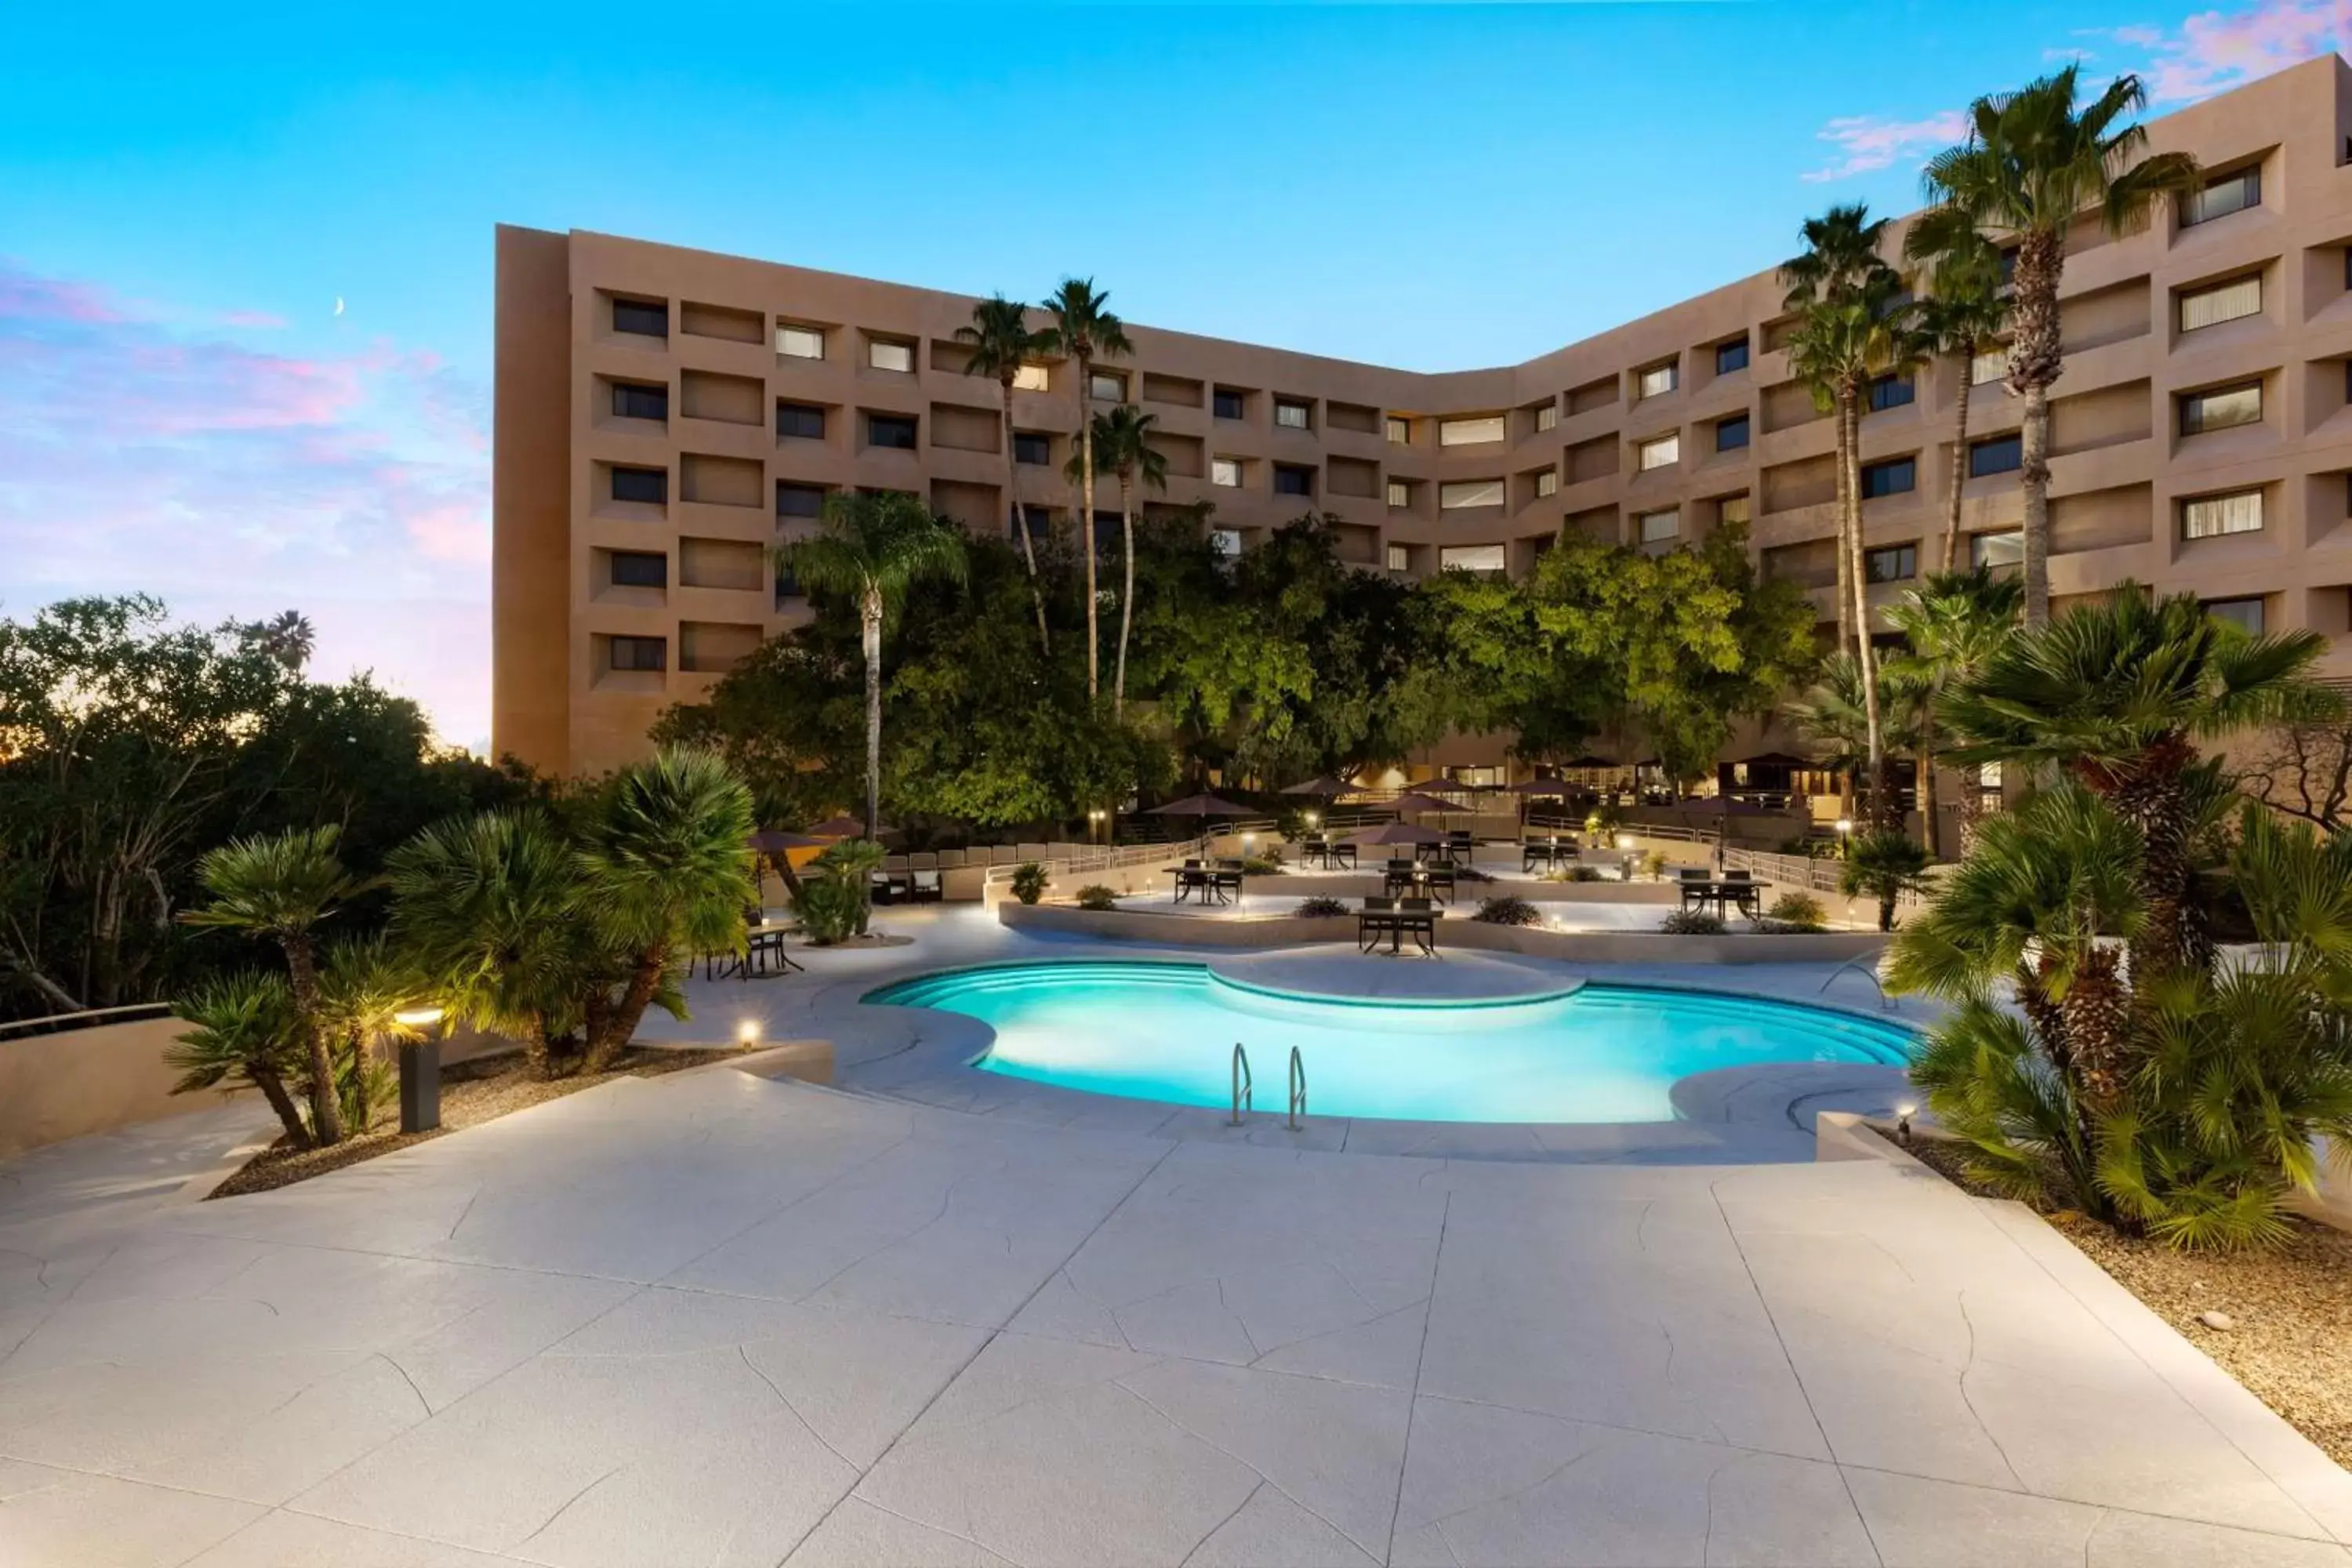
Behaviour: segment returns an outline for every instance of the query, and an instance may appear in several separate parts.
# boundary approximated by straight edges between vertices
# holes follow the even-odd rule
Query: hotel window
[[[1664,395],[1675,390],[1678,384],[1678,365],[1673,362],[1643,369],[1636,373],[1635,401]]]
[[[669,313],[666,303],[614,299],[612,303],[614,330],[617,332],[664,338],[668,335]]]
[[[778,566],[774,579],[774,602],[778,608],[783,607],[788,601],[803,597],[803,592],[795,574],[789,567]]]
[[[1043,393],[1050,390],[1050,370],[1047,365],[1036,363],[1023,363],[1016,368],[1013,385],[1015,390]]]
[[[1971,442],[1969,450],[1969,477],[1981,478],[2016,471],[2021,468],[2021,435],[2017,432]]]
[[[1663,509],[1638,514],[1633,519],[1636,537],[1639,542],[1646,544],[1669,541],[1679,537],[1679,513],[1677,509]]]
[[[2263,309],[2262,276],[2256,273],[2193,290],[2183,290],[2179,297],[2179,329],[2183,333],[2259,314]]]
[[[777,333],[777,353],[782,357],[817,361],[824,360],[824,332],[819,328],[786,325],[779,328]]]
[[[2009,373],[2009,348],[2004,344],[1975,354],[1971,357],[1969,368],[1969,383],[1971,386],[1987,384],[2003,380]]]
[[[1385,550],[1385,559],[1387,569],[1393,573],[1407,572],[1410,567],[1410,552],[1408,547],[1399,544],[1389,544]]]
[[[1864,500],[1877,499],[1912,491],[1916,487],[1916,466],[1914,458],[1903,458],[1864,466],[1860,471],[1861,494]]]
[[[1122,404],[1126,399],[1127,382],[1124,375],[1115,373],[1097,371],[1092,374],[1089,384],[1090,397],[1094,400]]]
[[[869,414],[867,417],[867,444],[871,447],[912,450],[918,447],[918,421],[913,416]]]
[[[1884,411],[1911,404],[1915,400],[1916,391],[1913,382],[1903,376],[1888,374],[1874,378],[1867,385],[1867,407],[1872,412]]]
[[[1716,426],[1716,451],[1722,452],[1741,449],[1749,446],[1751,434],[1751,416],[1744,413],[1718,421]]]
[[[777,434],[782,438],[823,440],[825,433],[825,410],[819,406],[780,402],[777,411]]]
[[[1014,461],[1021,464],[1035,466],[1051,466],[1051,439],[1046,434],[1016,431],[1013,438]]]
[[[609,639],[609,668],[615,671],[641,671],[660,672],[667,668],[667,639],[662,637],[632,636],[614,636]]]
[[[1213,394],[1213,416],[1218,419],[1239,420],[1244,418],[1245,399],[1244,393],[1218,387]]]
[[[2251,489],[2184,500],[2181,504],[2181,532],[2183,539],[2191,540],[2257,531],[2263,528],[2263,495],[2260,489]]]
[[[1865,581],[1870,584],[1883,584],[1907,581],[1915,577],[1916,571],[1916,552],[1914,543],[1872,549],[1864,554]]]
[[[778,517],[815,518],[822,515],[826,492],[824,487],[780,480],[776,488],[776,510]]]
[[[1213,485],[1224,488],[1240,488],[1243,483],[1241,460],[1226,458],[1212,458],[1211,470],[1211,481]]]
[[[1314,493],[1314,472],[1313,468],[1277,463],[1274,466],[1273,479],[1274,493],[1279,496],[1308,497]]]
[[[2261,382],[2252,382],[2182,395],[2179,398],[2179,432],[2184,437],[2259,423],[2263,417],[2263,391]]]
[[[1242,552],[1242,537],[1239,531],[1231,529],[1216,529],[1211,531],[1208,537],[1212,548],[1218,556],[1229,559],[1238,556]]]
[[[644,587],[666,589],[667,583],[667,556],[660,552],[616,551],[610,555],[610,582],[615,587]]]
[[[1506,550],[1504,544],[1443,547],[1440,552],[1440,570],[1455,570],[1472,573],[1500,574],[1507,570]]]
[[[614,416],[666,422],[667,407],[667,389],[666,385],[649,385],[638,384],[614,383],[612,387],[612,411]]]
[[[610,496],[613,500],[657,504],[667,504],[667,474],[665,469],[614,466],[610,474]]]
[[[2222,217],[2257,205],[2261,198],[2260,168],[2257,164],[2209,179],[2201,189],[2190,195],[2185,202],[2180,222],[2185,228]]]
[[[1969,539],[1971,566],[1995,569],[2021,564],[2024,552],[2022,530],[1974,534]]]
[[[1722,524],[1747,525],[1750,521],[1750,498],[1745,493],[1726,498],[1718,503],[1718,518]]]
[[[1408,417],[1391,416],[1386,420],[1386,434],[1389,444],[1410,445],[1412,423]]]
[[[869,340],[868,353],[869,366],[873,369],[893,373],[910,374],[914,371],[914,349],[909,343],[878,339]]]
[[[1277,398],[1274,405],[1275,423],[1277,427],[1307,431],[1310,426],[1310,409],[1307,404],[1296,400]]]
[[[1675,432],[1635,444],[1637,471],[1649,471],[1675,465],[1679,460],[1679,433]]]
[[[1499,416],[1441,420],[1439,426],[1439,446],[1444,447],[1504,441],[1507,437],[1505,419]]]
[[[1718,376],[1730,374],[1748,368],[1749,363],[1749,340],[1744,335],[1739,338],[1717,344],[1715,350],[1716,373]]]
[[[2204,602],[2202,608],[2215,619],[2233,626],[2251,636],[2261,637],[2264,630],[2264,601],[2260,595]]]
[[[1440,510],[1461,510],[1488,507],[1502,507],[1505,503],[1505,485],[1502,479],[1443,482],[1439,488]]]
[[[1386,504],[1392,509],[1406,509],[1412,505],[1412,489],[1408,481],[1391,479],[1386,482]]]
[[[1538,407],[1535,415],[1534,428],[1538,434],[1555,429],[1559,421],[1559,408],[1557,403],[1548,403]]]
[[[1559,488],[1559,475],[1555,468],[1546,468],[1538,472],[1535,484],[1535,494],[1538,499],[1548,498],[1556,494]]]

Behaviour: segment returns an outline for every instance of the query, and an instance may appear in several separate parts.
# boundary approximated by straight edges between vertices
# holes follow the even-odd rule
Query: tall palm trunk
[[[866,681],[866,826],[867,838],[878,842],[879,810],[878,805],[879,765],[882,721],[881,687],[881,636],[885,607],[879,589],[869,586],[861,597],[862,646]]]
[[[1922,816],[1922,843],[1931,858],[1940,858],[1939,829],[1933,739],[1923,734],[1916,761],[1915,786]]]
[[[2009,383],[2024,403],[2021,435],[2022,539],[2025,625],[2030,630],[2046,626],[2049,619],[2049,390],[2063,370],[2062,331],[2057,298],[2063,261],[2063,239],[2056,233],[2032,232],[2021,243],[2014,276],[2013,335]]]
[[[620,1001],[591,1029],[581,1072],[593,1074],[610,1070],[627,1047],[667,973],[671,951],[665,940],[640,952]]]
[[[1091,408],[1091,357],[1082,353],[1078,358],[1079,376],[1081,474],[1087,637],[1087,688],[1090,700],[1098,695],[1099,640],[1095,522],[1094,514],[1095,478]]]
[[[2210,919],[2205,905],[2196,897],[2191,811],[2184,785],[2184,772],[2197,761],[2197,749],[2185,734],[2175,732],[2151,745],[2129,773],[2116,773],[2087,764],[2076,768],[2084,782],[2141,831],[2143,848],[2141,880],[2147,908],[2142,928],[2129,944],[2130,975],[2135,991],[2144,991],[2151,978],[2167,973],[2210,968],[2213,954]]]
[[[1124,689],[1135,586],[1135,551],[1132,500],[1134,470],[1131,465],[1121,468],[1118,474],[1122,515],[1123,577],[1120,625],[1114,679],[1114,718],[1123,716]]]
[[[307,931],[286,934],[280,941],[289,963],[291,994],[308,1056],[311,1079],[310,1096],[316,1143],[322,1146],[336,1144],[345,1137],[335,1076],[324,1032],[320,1025],[320,997],[312,939]]]
[[[1044,599],[1032,539],[1018,492],[1018,469],[1012,405],[1014,380],[1010,374],[1001,378],[1004,449],[1007,465],[1007,494],[1012,528],[1021,542],[1032,589],[1036,625],[1040,637],[1041,651],[1050,657],[1050,638]]]
[[[1968,444],[1973,382],[1973,356],[1965,357],[1961,360],[1959,390],[1955,418],[1955,434],[1941,570],[1948,574],[1956,569],[1958,542],[1960,535],[1963,489],[1967,479]]]
[[[1864,708],[1872,821],[1883,828],[1897,826],[1892,792],[1888,787],[1865,575],[1858,452],[1861,418],[1857,388],[1849,384],[1837,389],[1846,513],[1841,531],[1845,559],[1845,579],[1851,584],[1853,628]]]
[[[278,1073],[257,1063],[247,1063],[246,1075],[258,1089],[280,1121],[290,1146],[298,1150],[309,1150],[316,1145],[299,1107]]]

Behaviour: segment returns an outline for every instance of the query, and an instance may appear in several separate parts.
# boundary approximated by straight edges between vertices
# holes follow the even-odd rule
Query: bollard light
[[[408,1134],[432,1131],[440,1126],[441,1026],[446,1010],[437,1006],[420,1006],[395,1011],[394,1020],[413,1037],[402,1039],[397,1049],[402,1133]]]
[[[1911,1118],[1917,1112],[1916,1103],[1906,1101],[1895,1108],[1898,1120],[1897,1131],[1903,1143],[1908,1145],[1912,1140]]]

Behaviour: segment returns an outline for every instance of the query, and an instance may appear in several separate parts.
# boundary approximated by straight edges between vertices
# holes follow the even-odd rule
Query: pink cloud
[[[1808,183],[1825,183],[1889,167],[1898,162],[1916,159],[1965,138],[1968,129],[1966,118],[1955,110],[1908,121],[1869,116],[1843,117],[1830,121],[1816,136],[1838,150],[1832,163],[1801,176]]]
[[[2148,57],[2137,68],[2146,80],[2151,101],[2165,104],[2197,100],[2330,52],[2344,52],[2352,43],[2352,0],[2267,0],[2231,11],[2210,10],[2189,16],[2175,31],[2144,24],[2114,29],[2103,36]]]
[[[356,353],[269,353],[122,303],[102,290],[0,261],[0,544],[11,562],[5,614],[18,615],[65,595],[152,590],[195,619],[303,609],[320,627],[319,673],[329,678],[371,665],[387,684],[424,700],[446,735],[473,742],[488,728],[488,479],[486,392],[436,356],[379,341]]]

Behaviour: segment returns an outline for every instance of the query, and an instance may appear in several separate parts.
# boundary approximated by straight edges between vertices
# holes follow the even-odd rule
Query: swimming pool
[[[1358,1000],[1280,994],[1227,980],[1198,963],[1071,962],[1011,964],[948,972],[884,986],[863,997],[871,1004],[936,1008],[983,1020],[996,1031],[992,1047],[972,1065],[983,1070],[1079,1090],[1192,1105],[1228,1105],[1233,1046],[1244,1042],[1258,1079],[1257,1106],[1280,1108],[1290,1049],[1300,1049],[1314,1114],[1444,1121],[1593,1122],[1674,1121],[1670,1089],[1679,1078],[1717,1068],[1770,1062],[1822,1061],[1903,1065],[1913,1043],[1907,1028],[1855,1015],[1755,998],[1673,990],[1593,984],[1565,994],[1499,1002]]]

